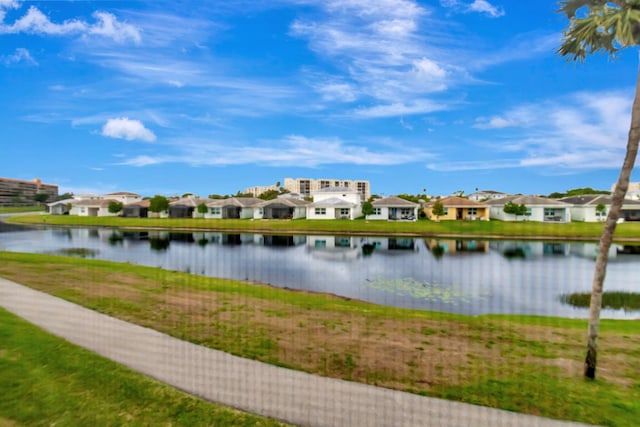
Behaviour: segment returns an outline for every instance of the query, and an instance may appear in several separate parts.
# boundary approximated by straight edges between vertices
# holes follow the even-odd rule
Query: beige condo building
[[[0,178],[0,206],[11,206],[34,205],[36,194],[48,194],[48,201],[53,201],[58,195],[58,186],[51,184],[43,184],[39,178],[32,181],[27,181],[5,178]]]
[[[298,193],[306,197],[310,197],[312,192],[321,190],[326,188],[337,187],[344,187],[352,189],[359,193],[363,201],[368,200],[371,195],[370,185],[369,181],[363,180],[348,180],[332,178],[308,179],[310,178],[285,178],[283,186],[285,189],[293,193]]]

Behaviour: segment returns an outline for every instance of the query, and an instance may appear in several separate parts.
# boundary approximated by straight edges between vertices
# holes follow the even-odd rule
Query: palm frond
[[[583,61],[589,55],[599,51],[603,51],[613,57],[621,49],[640,44],[640,0],[621,0],[615,1],[593,0],[572,0],[563,2],[561,11],[570,17],[569,28],[563,34],[563,42],[557,52],[562,56],[567,56],[569,60]],[[579,18],[576,14],[577,10],[586,6],[588,9],[586,15]]]

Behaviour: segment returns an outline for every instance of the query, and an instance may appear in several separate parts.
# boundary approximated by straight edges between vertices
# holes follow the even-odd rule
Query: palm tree
[[[563,35],[563,42],[557,52],[571,60],[583,62],[588,54],[603,51],[613,58],[620,49],[640,45],[640,0],[569,0],[560,2],[561,6],[559,12],[565,14],[569,20],[569,26]],[[598,338],[603,287],[606,271],[609,250],[626,193],[637,154],[640,140],[640,72],[637,79],[636,88],[631,114],[631,122],[625,156],[613,195],[610,209],[600,239],[592,285],[587,346],[584,375],[588,378],[595,379]]]

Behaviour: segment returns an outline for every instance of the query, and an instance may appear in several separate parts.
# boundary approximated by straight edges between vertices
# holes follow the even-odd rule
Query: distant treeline
[[[582,195],[597,194],[604,194],[609,195],[611,191],[601,190],[596,190],[589,187],[579,188],[569,190],[564,193],[558,192],[554,192],[548,195],[549,198],[560,198],[574,196]]]

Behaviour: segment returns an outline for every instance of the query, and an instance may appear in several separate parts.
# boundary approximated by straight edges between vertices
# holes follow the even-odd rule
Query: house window
[[[532,211],[530,207],[527,207],[526,210],[525,216],[530,216],[532,215]]]
[[[448,209],[448,207],[444,207],[444,215],[447,216],[449,214]]]
[[[606,209],[604,209],[600,211],[596,210],[596,217],[606,217],[607,213]]]
[[[326,215],[326,208],[315,208],[315,215]]]
[[[221,208],[217,207],[214,207],[210,208],[210,213],[213,215],[220,215],[221,213]]]
[[[259,215],[263,215],[264,213],[264,209],[262,208],[258,208],[258,213]]]
[[[335,240],[335,247],[347,247],[347,248],[351,247],[351,242],[350,238],[344,237],[336,237]]]
[[[85,213],[86,211],[84,207],[83,206],[80,210],[81,213]]]
[[[327,243],[326,240],[316,240],[314,244],[314,247],[317,248],[326,248]]]
[[[555,209],[553,208],[546,208],[545,207],[544,212],[545,217],[554,216],[555,216]]]
[[[350,209],[348,208],[340,208],[339,210],[339,214],[342,216],[349,216],[350,214]]]
[[[476,216],[477,214],[477,208],[468,208],[468,215],[472,216]]]
[[[373,208],[373,215],[381,215],[381,209],[382,208],[377,207]]]

